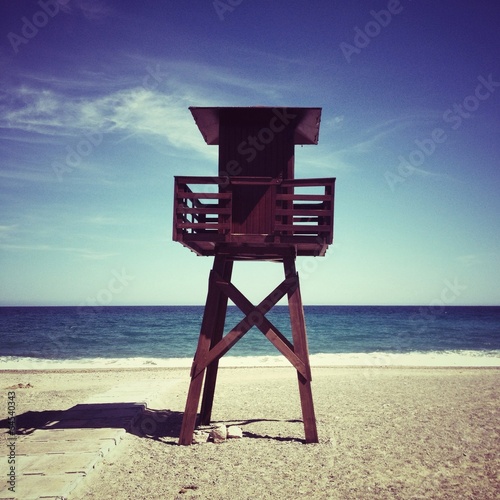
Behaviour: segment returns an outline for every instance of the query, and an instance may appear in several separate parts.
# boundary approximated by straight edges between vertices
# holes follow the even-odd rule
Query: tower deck
[[[224,248],[240,258],[269,259],[279,257],[285,248],[294,248],[297,256],[323,256],[333,239],[334,194],[335,178],[281,180],[264,177],[186,177],[177,176],[175,180],[173,238],[199,255],[212,256]],[[241,224],[243,219],[252,221],[252,226]]]

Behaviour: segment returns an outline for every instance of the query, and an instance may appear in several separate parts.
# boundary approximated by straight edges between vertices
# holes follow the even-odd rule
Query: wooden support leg
[[[294,257],[286,257],[284,261],[285,276],[288,278],[295,277],[297,281],[297,286],[288,293],[288,299],[294,350],[295,354],[302,360],[305,366],[306,377],[297,370],[300,397],[302,410],[305,433],[305,439],[307,443],[318,443],[318,438],[311,386],[311,375],[305,321],[299,283],[299,278],[295,266],[295,261]]]
[[[217,317],[214,313],[219,310],[221,299],[221,293],[214,281],[214,271],[219,274],[223,274],[226,267],[226,256],[216,256],[214,260],[213,270],[210,274],[207,298],[198,344],[191,372],[191,380],[187,398],[179,440],[179,445],[191,445],[195,426],[196,424],[196,419],[205,370],[197,371],[196,369],[197,361],[205,359],[208,354],[217,322]],[[215,385],[215,378],[213,372],[212,377]]]
[[[180,445],[191,445],[204,377],[205,381],[200,416],[201,423],[206,424],[210,422],[217,375],[219,358],[247,332],[254,323],[295,367],[297,371],[306,442],[315,444],[318,440],[311,386],[311,378],[305,321],[294,254],[283,258],[285,281],[276,288],[259,306],[255,307],[230,283],[232,273],[233,261],[225,255],[219,255],[215,258],[209,281],[209,287],[198,345],[191,372],[191,379],[179,441]],[[288,294],[288,300],[293,341],[293,345],[265,318],[265,314],[284,294]],[[249,324],[239,324],[223,339],[225,318],[227,310],[228,296],[247,316],[243,322]]]
[[[200,413],[200,424],[205,425],[210,424],[218,369],[219,360],[218,358],[208,365],[206,374],[202,401]],[[228,298],[226,294],[220,292],[217,309],[212,313],[216,315],[216,320],[210,346],[211,350],[222,338],[224,333],[224,327],[227,309]],[[221,276],[225,281],[230,282],[232,273],[233,261],[226,259],[224,265]]]

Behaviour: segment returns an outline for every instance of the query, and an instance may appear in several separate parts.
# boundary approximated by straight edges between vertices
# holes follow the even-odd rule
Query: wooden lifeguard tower
[[[198,344],[191,370],[191,379],[179,441],[179,445],[191,445],[202,389],[203,393],[199,423],[206,425],[210,423],[219,359],[255,325],[290,362],[297,371],[306,442],[318,442],[311,387],[311,375],[304,315],[295,260],[297,256],[323,256],[333,239],[334,178],[294,179],[294,146],[318,143],[321,108],[273,107],[191,107],[190,111],[207,144],[220,146],[218,175],[203,177],[175,176],[173,238],[200,256],[214,256],[213,267],[209,277],[208,291]],[[242,260],[281,262],[284,267],[285,280],[257,305],[253,305],[231,282],[233,263]],[[283,335],[264,315],[285,295],[288,296],[292,341]],[[241,309],[246,317],[224,336],[224,328],[228,299]]]

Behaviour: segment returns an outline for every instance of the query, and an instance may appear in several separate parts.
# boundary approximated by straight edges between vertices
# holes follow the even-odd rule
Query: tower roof
[[[230,123],[238,123],[253,122],[263,126],[269,125],[269,127],[276,126],[282,127],[282,125],[292,127],[294,144],[300,145],[305,144],[318,144],[321,108],[289,107],[272,107],[256,106],[254,107],[193,107],[189,108],[202,135],[208,145],[219,145],[220,122]]]

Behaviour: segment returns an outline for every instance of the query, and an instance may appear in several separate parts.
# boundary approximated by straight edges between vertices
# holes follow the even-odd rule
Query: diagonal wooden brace
[[[210,350],[206,356],[202,359],[196,359],[196,363],[193,366],[191,376],[196,376],[210,364],[221,357],[226,353],[254,326],[260,327],[263,321],[265,314],[283,297],[288,293],[295,289],[296,285],[293,279],[286,279],[279,285],[256,307],[251,304],[235,286],[214,273],[211,277],[213,283],[238,306],[245,307],[248,312],[243,320],[242,320]],[[300,361],[293,353],[293,346],[280,331],[269,322],[270,327],[266,328],[273,331],[267,335],[278,337],[278,342],[286,345],[283,349],[288,348],[287,354],[292,350],[292,355],[296,364],[300,365]]]
[[[198,405],[205,372],[206,372],[204,391],[200,414],[200,422],[207,425],[210,421],[219,359],[235,345],[253,326],[257,326],[263,333],[290,362],[297,371],[305,434],[305,442],[312,443],[318,442],[318,438],[311,387],[311,376],[304,314],[300,292],[299,278],[295,266],[295,255],[283,255],[285,279],[256,307],[231,283],[232,261],[230,256],[216,255],[209,280],[209,287],[198,345],[191,371],[191,378],[179,440],[179,444],[188,445],[192,443]],[[287,294],[288,300],[293,345],[265,316],[275,304]],[[232,300],[237,307],[245,314],[245,318],[241,321],[224,337],[223,330],[228,298]]]
[[[227,337],[231,335],[227,341],[230,345],[226,350],[223,345],[219,348],[225,352],[233,345],[253,326],[257,326],[262,332],[304,377],[307,377],[307,369],[304,362],[295,354],[293,345],[288,340],[264,315],[286,294],[290,294],[294,292],[298,285],[297,275],[287,278],[256,307],[232,284],[216,276],[215,282],[218,288],[225,293],[246,316],[221,342]],[[245,323],[244,327],[241,323]]]

